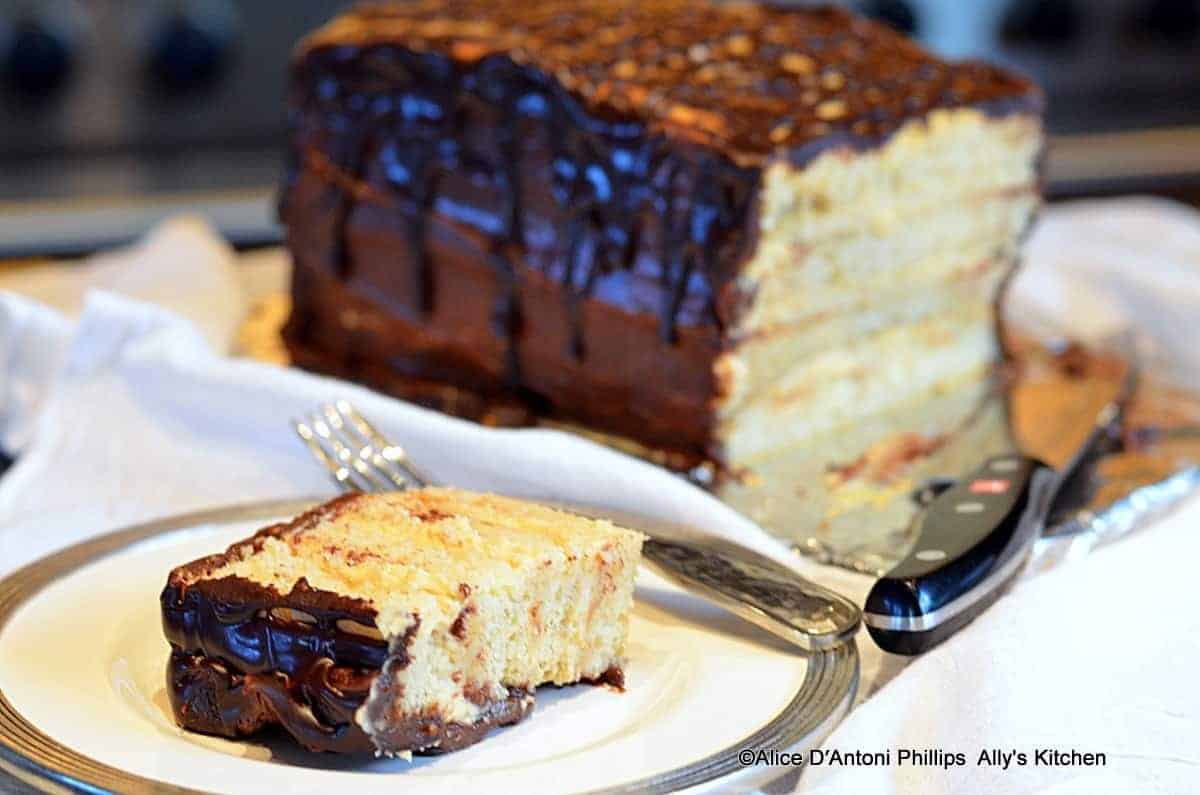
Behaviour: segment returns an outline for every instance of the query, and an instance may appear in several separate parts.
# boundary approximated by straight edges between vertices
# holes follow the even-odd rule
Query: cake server
[[[635,514],[600,507],[550,502],[554,506],[594,518],[606,519],[646,534],[642,560],[663,576],[688,591],[731,612],[806,651],[831,649],[853,638],[861,622],[861,612],[854,602],[806,579],[788,567],[750,549],[691,528]],[[415,466],[401,447],[389,441],[349,403],[342,401],[320,406],[305,421],[292,421],[292,427],[342,490],[391,491],[434,484],[434,480]]]
[[[864,621],[873,639],[883,650],[903,654],[919,654],[943,641],[984,611],[1019,574],[1039,537],[1065,535],[1085,530],[1109,537],[1128,530],[1148,516],[1169,507],[1200,485],[1200,469],[1188,468],[1161,482],[1137,489],[1097,514],[1080,515],[1095,491],[1095,466],[1102,458],[1123,448],[1122,417],[1139,379],[1136,368],[1129,369],[1117,397],[1102,409],[1089,435],[1062,469],[1055,471],[1037,460],[1015,453],[992,458],[959,483],[934,485],[919,527],[918,538],[909,555],[873,585],[865,603]]]

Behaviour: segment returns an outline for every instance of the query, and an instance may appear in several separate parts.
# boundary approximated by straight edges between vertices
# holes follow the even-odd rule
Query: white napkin
[[[90,535],[143,519],[212,506],[287,496],[332,494],[332,488],[285,423],[319,401],[345,396],[399,441],[438,479],[467,487],[609,505],[704,527],[786,560],[782,547],[725,505],[660,469],[567,434],[544,430],[493,430],[454,420],[331,379],[222,356],[238,316],[228,249],[193,221],[166,227],[98,269],[106,286],[169,304],[173,312],[108,293],[91,293],[77,323],[41,304],[9,294],[0,295],[0,440],[22,456],[0,483],[0,573]],[[1200,518],[1200,501],[1194,500],[1171,520],[1085,560],[1027,581],[960,635],[907,668],[860,635],[864,701],[835,733],[826,747],[867,751],[914,747],[965,751],[966,770],[811,767],[800,781],[823,792],[1077,789],[1106,781],[1135,782],[1139,790],[1177,791],[1200,775],[1200,753],[1194,748],[1200,708],[1186,674],[1200,667],[1200,647],[1178,625],[1197,622],[1186,610],[1190,570],[1200,551],[1188,528]],[[1028,264],[1015,286],[1018,323],[1104,337],[1113,322],[1092,323],[1096,317],[1135,319],[1151,338],[1171,337],[1199,311],[1200,291],[1186,278],[1200,226],[1194,212],[1142,200],[1052,209],[1046,213],[1029,244]],[[1109,764],[1090,778],[1087,770],[1028,768],[1015,772],[974,766],[982,747],[1030,749],[1041,744],[1109,753]],[[861,601],[869,579],[797,561],[807,573]],[[1159,339],[1157,346],[1183,379],[1189,376],[1194,349]],[[1142,280],[1130,288],[1119,265],[1123,245],[1134,247]],[[189,289],[182,289],[171,265],[190,262]],[[42,297],[63,294],[50,282],[39,282]]]
[[[1195,612],[1195,566],[1200,557],[1200,500],[1196,500],[1139,537],[1101,549],[1085,561],[1027,580],[942,647],[917,659],[906,671],[848,717],[827,742],[825,748],[870,750],[933,749],[966,754],[966,766],[943,770],[937,767],[814,767],[805,773],[804,783],[815,792],[1009,793],[1042,791],[1092,793],[1195,792],[1200,779],[1200,690],[1194,682],[1200,666],[1200,613]],[[1034,767],[1037,749],[1107,753],[1106,767]],[[1005,769],[976,765],[984,748],[1025,752],[1028,766]]]
[[[93,290],[109,291],[165,307],[192,321],[216,350],[227,351],[248,310],[241,286],[235,252],[200,216],[183,216],[164,221],[133,246],[90,257],[85,263],[62,263],[0,271],[0,291],[10,290],[55,308],[72,318],[80,315],[87,293]]]
[[[1147,371],[1200,391],[1200,344],[1196,344],[1200,309],[1200,214],[1190,207],[1162,199],[1142,198],[1082,201],[1053,206],[1039,219],[1024,251],[1025,267],[1019,272],[1005,305],[1007,321],[1043,337],[1067,335],[1079,341],[1103,344],[1127,329],[1136,329],[1138,350]]]

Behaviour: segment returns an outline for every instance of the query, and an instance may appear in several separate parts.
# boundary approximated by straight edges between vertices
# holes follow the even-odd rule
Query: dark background
[[[0,0],[0,254],[78,253],[132,237],[160,216],[190,208],[205,213],[240,245],[278,241],[270,195],[280,171],[287,56],[296,39],[350,3],[333,0]],[[1049,126],[1053,136],[1049,170],[1051,197],[1150,191],[1200,200],[1200,0],[855,0],[846,3],[906,30],[948,57],[984,57],[1030,72],[1046,86],[1050,99]]]

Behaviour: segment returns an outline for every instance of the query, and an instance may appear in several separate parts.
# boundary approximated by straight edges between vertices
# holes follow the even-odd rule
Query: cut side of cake
[[[161,598],[164,631],[172,647],[166,679],[176,721],[184,728],[233,738],[249,736],[270,725],[279,725],[309,750],[402,755],[451,751],[479,741],[494,727],[518,722],[531,711],[537,686],[588,681],[623,686],[622,658],[643,536],[636,532],[520,500],[456,490],[431,488],[401,493],[344,495],[285,524],[270,527],[218,554],[172,570]]]
[[[280,205],[295,266],[286,341],[295,362],[457,412],[480,415],[498,403],[581,425],[739,474],[779,455],[803,453],[817,478],[891,444],[934,444],[963,424],[984,396],[1000,353],[995,328],[997,296],[1016,263],[1019,240],[1039,202],[1042,95],[1028,80],[984,64],[943,62],[907,38],[841,9],[675,0],[555,0],[534,4],[444,0],[362,7],[313,34],[296,52],[290,98],[292,162]]]

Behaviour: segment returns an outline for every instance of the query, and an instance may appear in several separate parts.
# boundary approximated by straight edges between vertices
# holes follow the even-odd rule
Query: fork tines
[[[303,420],[292,420],[293,429],[305,443],[312,454],[330,473],[337,486],[343,490],[374,491],[391,491],[428,485],[431,481],[410,462],[403,448],[390,442],[346,400],[320,405]]]

